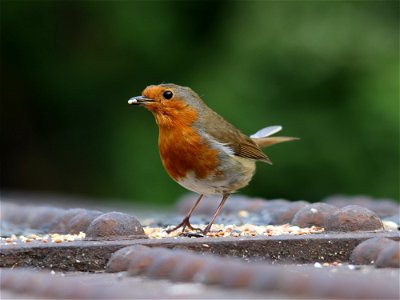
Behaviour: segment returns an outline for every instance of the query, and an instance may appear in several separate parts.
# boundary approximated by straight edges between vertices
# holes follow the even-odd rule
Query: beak
[[[154,102],[154,100],[152,100],[152,99],[141,96],[136,96],[134,97],[133,97],[128,100],[128,104],[135,105],[139,105],[144,104],[150,102]]]

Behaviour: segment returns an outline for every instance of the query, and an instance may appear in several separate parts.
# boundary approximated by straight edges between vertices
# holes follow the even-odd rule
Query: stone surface
[[[139,221],[134,217],[130,215],[118,212],[112,212],[103,214],[94,219],[90,224],[87,230],[86,235],[87,239],[104,239],[111,240],[122,239],[143,238],[147,238]]]
[[[350,298],[399,299],[399,263],[399,232],[371,231],[330,232],[313,234],[245,237],[209,237],[193,238],[183,237],[158,239],[130,239],[129,222],[124,221],[126,216],[114,217],[121,225],[106,221],[103,230],[105,238],[89,236],[89,240],[65,240],[61,242],[36,240],[11,242],[3,238],[0,242],[0,265],[11,269],[2,269],[0,279],[2,298],[66,299],[101,299],[164,298],[168,299],[229,298],[251,299],[262,298],[329,298],[346,299]],[[101,212],[84,209],[60,209],[52,207],[23,206],[11,204],[6,214],[2,211],[2,219],[8,232],[13,233],[20,229],[30,233],[35,230],[47,232],[57,229],[58,233],[76,231],[87,228]],[[227,211],[220,216],[219,221],[241,223],[251,222],[264,224],[273,221],[286,222],[290,215],[299,214],[307,203],[302,201],[292,203],[284,199],[266,200],[239,196],[227,202]],[[367,262],[371,256],[376,257],[375,266],[347,265],[351,255],[356,255],[355,251],[362,242],[375,237],[379,240],[364,245],[364,258]],[[381,205],[380,214],[392,214],[394,205],[388,204]],[[29,270],[17,270],[22,266],[46,269],[40,272]],[[119,237],[111,228],[116,228],[128,236]],[[380,251],[370,248],[376,244],[385,245]],[[203,223],[209,221],[209,215],[197,219]],[[109,272],[123,272],[118,274],[102,273],[106,267]],[[345,229],[353,228],[352,222],[347,223]],[[91,272],[79,274],[79,270]],[[64,270],[68,273],[61,273],[57,270]],[[346,211],[348,217],[352,214]]]
[[[371,231],[382,230],[383,226],[382,222],[378,216],[372,211],[364,207],[357,205],[348,205],[340,209],[332,214],[328,219],[325,225],[325,229],[328,231],[344,232],[365,231]]]
[[[181,260],[179,264],[171,271],[171,278],[173,281],[184,282],[188,282],[193,281],[195,274],[197,274],[200,269],[204,267],[205,262],[201,257],[197,257],[195,258],[188,253],[185,253],[187,254],[181,256]]]
[[[271,215],[272,219],[270,224],[277,225],[285,224],[291,222],[294,216],[297,212],[308,204],[308,202],[302,201],[296,201],[292,202],[288,201],[286,202],[279,200],[272,200],[268,202],[267,200],[262,212],[266,211]]]
[[[264,262],[245,262],[236,258],[219,257],[209,254],[185,253],[186,256],[195,260],[203,259],[203,265],[198,268],[192,277],[192,281],[207,285],[219,286],[227,288],[244,289],[261,292],[276,292],[294,296],[345,298],[366,298],[397,297],[399,293],[398,284],[398,274],[389,272],[391,276],[379,280],[370,273],[374,281],[365,286],[365,278],[361,278],[360,273],[355,270],[353,274],[344,272],[339,276],[327,273],[326,269],[339,271],[342,267],[328,267],[324,269],[293,267],[291,269],[269,264]],[[181,263],[180,258],[183,251],[171,249],[149,248],[143,250],[145,263],[136,262],[129,267],[136,265],[139,272],[127,273],[132,276],[143,274],[151,278],[157,278],[175,280],[174,271]]]
[[[223,212],[228,213],[232,213],[237,212],[243,210],[256,212],[259,207],[264,205],[265,200],[257,198],[254,199],[243,195],[233,194],[229,198],[225,205],[224,204]],[[215,212],[222,198],[221,196],[205,196],[201,201],[195,211],[196,214],[202,214],[212,216]],[[197,199],[199,195],[192,193],[184,195],[177,203],[176,208],[177,213],[182,215],[186,215]]]
[[[164,257],[163,255],[156,256],[152,263],[147,269],[145,275],[151,278],[156,279],[169,279],[172,272],[181,261],[181,256],[185,254],[187,254],[183,251],[175,250],[175,255],[173,256]]]
[[[146,249],[142,251],[136,256],[128,262],[127,273],[131,275],[139,275],[147,272],[150,267],[155,263],[159,257],[163,258],[168,251],[167,249],[163,248],[157,248],[153,250],[155,251],[149,252],[147,247],[147,249]]]
[[[390,239],[379,237],[375,237],[377,238],[372,238],[365,241],[359,244],[352,252],[350,257],[350,261],[355,264],[361,265],[362,264],[368,265],[369,264],[374,264],[376,261],[378,256],[382,250],[391,245],[397,243]]]
[[[357,205],[362,206],[369,209],[373,211],[380,217],[389,217],[393,215],[399,214],[400,206],[399,208],[399,203],[390,199],[375,199],[365,195],[352,196],[340,195],[335,195],[327,197],[322,200],[327,203],[335,206],[341,208],[345,206],[352,205]]]
[[[373,237],[386,237],[399,240],[398,232],[382,232],[378,233],[333,233],[293,236],[269,236],[234,238],[181,238],[149,239],[106,241],[75,241],[57,244],[46,244],[33,242],[13,245],[0,245],[0,267],[29,267],[44,268],[51,266],[55,269],[67,271],[93,271],[104,270],[108,260],[113,253],[126,246],[139,245],[187,250],[202,253],[211,253],[223,256],[231,256],[254,261],[269,261],[275,263],[312,263],[316,261],[324,261],[328,262],[339,261],[348,262],[352,250],[360,243]]]
[[[220,215],[217,220],[219,222],[241,224],[247,223],[268,225],[267,224],[281,225],[290,222],[297,211],[309,203],[305,201],[290,201],[283,199],[276,199],[268,200],[257,198],[252,198],[241,195],[231,195],[223,208]],[[215,212],[221,199],[217,196],[209,196],[204,198],[196,209],[192,219],[196,220],[196,216],[202,216],[203,222],[208,220],[203,217],[207,216],[211,217]],[[188,194],[181,199],[177,205],[177,210],[179,214],[186,215],[197,199],[198,195],[194,194]],[[236,214],[242,212],[250,213],[249,217],[244,217]],[[252,219],[253,216],[257,217]]]
[[[64,210],[57,219],[55,219],[49,229],[49,232],[64,233],[69,233],[70,227],[70,220],[76,216],[77,215],[85,212],[86,210],[82,208],[74,208],[72,209]]]
[[[83,212],[79,213],[71,218],[68,223],[67,227],[69,228],[68,232],[72,234],[77,234],[80,232],[87,232],[87,230],[92,221],[104,213],[97,211],[92,211],[88,210]]]
[[[25,226],[28,227],[35,229],[42,229],[45,231],[47,231],[51,225],[55,223],[62,216],[65,211],[65,210],[59,208],[49,207],[44,207],[42,208],[36,209],[32,209],[32,213],[29,215],[28,213],[28,218],[27,218]]]
[[[302,227],[306,227],[317,226],[325,228],[327,221],[331,215],[337,212],[338,208],[328,204],[324,203],[314,203],[305,206],[298,211],[294,216],[290,224]]]
[[[230,290],[215,286],[207,286],[195,283],[172,283],[166,280],[154,280],[144,277],[124,277],[120,274],[102,273],[88,273],[76,272],[66,273],[52,272],[48,270],[39,271],[30,269],[0,269],[1,273],[0,282],[2,299],[267,299],[271,299],[282,298],[282,295],[272,294],[267,295],[244,289],[240,290]]]
[[[129,247],[125,247],[115,252],[111,257],[108,262],[106,266],[106,272],[114,273],[115,272],[127,271],[130,262],[136,257],[144,250],[148,248],[147,247],[140,245],[137,245]]]
[[[375,263],[376,267],[383,268],[389,267],[392,268],[400,268],[400,242],[396,242],[389,245],[379,253]]]

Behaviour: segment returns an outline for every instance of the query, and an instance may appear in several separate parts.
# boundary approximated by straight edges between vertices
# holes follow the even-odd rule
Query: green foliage
[[[242,192],[261,197],[318,200],[331,193],[368,194],[377,197],[399,197],[399,6],[398,1],[354,2],[328,1],[236,2],[180,1],[1,1],[2,119],[2,188],[44,190],[163,203],[170,203],[185,190],[169,179],[163,168],[157,151],[157,128],[151,114],[143,109],[126,105],[129,97],[139,94],[145,86],[162,82],[171,82],[191,87],[202,96],[204,101],[248,135],[267,125],[284,125],[284,135],[301,137],[301,141],[275,146],[265,151],[273,159],[274,166],[260,165],[252,183]]]

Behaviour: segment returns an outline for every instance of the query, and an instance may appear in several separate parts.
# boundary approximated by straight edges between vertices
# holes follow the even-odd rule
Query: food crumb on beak
[[[128,100],[128,104],[134,104],[138,102],[137,99],[133,98],[132,98]]]

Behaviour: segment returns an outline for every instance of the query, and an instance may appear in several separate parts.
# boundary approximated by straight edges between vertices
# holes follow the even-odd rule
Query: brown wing
[[[256,143],[250,138],[242,133],[236,128],[231,124],[224,119],[219,115],[207,107],[206,107],[203,113],[208,117],[200,119],[208,121],[198,125],[199,129],[204,127],[205,132],[220,142],[232,148],[235,155],[246,158],[263,161],[267,163],[272,164],[269,158],[264,154]]]
[[[235,155],[242,157],[258,160],[265,162],[269,164],[272,164],[271,160],[268,158],[252,140],[246,140],[248,139],[241,141],[240,143],[232,144],[231,145],[234,150]]]

